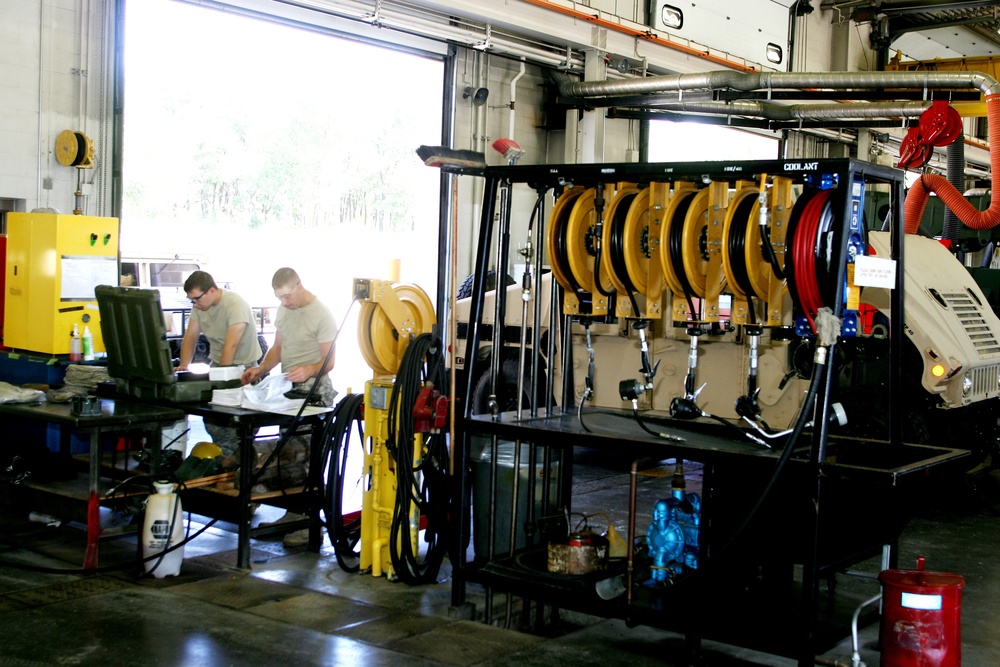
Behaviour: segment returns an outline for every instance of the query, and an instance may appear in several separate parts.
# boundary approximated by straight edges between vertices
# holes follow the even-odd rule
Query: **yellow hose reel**
[[[747,323],[749,319],[749,301],[751,297],[766,298],[767,284],[760,281],[761,254],[759,220],[759,189],[751,185],[738,189],[729,207],[724,226],[723,263],[729,289],[733,296],[732,315],[733,323]],[[756,251],[757,258],[752,257]]]
[[[660,301],[664,286],[663,273],[660,265],[659,248],[662,225],[662,215],[670,186],[663,183],[655,183],[650,186],[641,188],[630,184],[622,184],[607,210],[604,226],[602,260],[603,268],[619,294],[616,310],[616,315],[652,318],[658,318],[662,315]],[[641,311],[633,314],[630,295],[637,297],[636,304]]]
[[[595,279],[595,266],[598,248],[600,241],[597,230],[597,214],[595,206],[596,189],[590,187],[578,197],[571,210],[566,225],[566,238],[565,251],[570,270],[576,283],[585,291],[592,295],[591,314],[600,315],[608,313],[609,299],[605,294],[615,289],[606,272],[602,271],[600,277],[601,282],[599,291]],[[610,201],[611,186],[605,188],[605,202]]]
[[[784,241],[792,206],[792,180],[776,176],[772,189],[747,181],[737,183],[737,191],[729,207],[724,227],[723,264],[729,289],[733,296],[732,322],[736,324],[748,323],[750,297],[768,303],[768,308],[760,324],[774,326],[781,323],[782,299],[787,288],[784,281],[777,278],[764,250],[763,228],[760,224],[760,195],[762,190],[770,221],[766,228],[779,265],[784,263]]]
[[[84,133],[64,130],[56,137],[55,152],[56,159],[61,165],[81,168],[92,168],[95,150],[92,142]]]
[[[558,198],[550,215],[550,220],[547,232],[547,247],[551,269],[554,278],[564,291],[564,303],[563,310],[564,314],[572,315],[580,313],[580,302],[579,293],[581,289],[573,278],[565,248],[567,241],[567,224],[569,215],[577,199],[584,190],[580,188],[568,188]]]
[[[631,183],[604,186],[606,203],[601,236],[597,236],[596,188],[569,188],[557,199],[550,217],[547,241],[553,275],[565,291],[563,314],[580,314],[583,300],[592,299],[590,314],[601,315],[608,312],[608,293],[617,292],[615,314],[620,317],[660,318],[661,298],[665,288],[673,294],[672,318],[677,322],[694,318],[707,323],[720,320],[720,298],[724,290],[733,295],[732,321],[737,324],[747,323],[752,298],[769,304],[760,324],[780,324],[785,287],[765,256],[758,198],[761,191],[765,192],[769,237],[779,263],[783,265],[785,232],[792,205],[792,181],[776,177],[769,189],[766,174],[759,185],[751,181],[738,181],[731,201],[730,183],[716,180],[703,187],[687,181],[649,183],[646,187]],[[595,261],[600,253],[600,288],[595,283]],[[640,312],[633,312],[633,297]],[[695,298],[703,304],[691,306]],[[692,307],[701,312],[690,313]]]
[[[620,187],[606,209],[603,232],[601,241],[602,245],[602,276],[606,275],[617,293],[623,297],[618,299],[617,315],[633,315],[627,296],[629,291],[636,291],[629,278],[622,245],[627,218],[632,205],[640,191],[635,185],[627,184]]]
[[[354,279],[354,297],[362,303],[358,321],[358,341],[364,358],[377,377],[394,376],[398,372],[407,346],[412,339],[424,333],[429,333],[436,322],[433,303],[424,291],[418,286],[381,280]]]

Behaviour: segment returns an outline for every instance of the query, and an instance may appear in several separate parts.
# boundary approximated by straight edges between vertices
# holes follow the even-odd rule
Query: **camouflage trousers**
[[[206,423],[206,430],[223,452],[225,457],[237,454],[240,444],[236,429],[229,427]],[[313,396],[318,398],[325,406],[331,406],[338,392],[333,387],[329,375],[321,377]],[[308,452],[311,444],[311,433],[300,433],[290,437],[284,446],[284,450],[299,452]],[[293,389],[305,392],[311,388],[313,379],[305,382],[293,385]],[[302,462],[304,469],[304,474],[308,474],[308,455]],[[255,491],[263,491],[267,489],[255,489]]]
[[[333,387],[329,375],[325,375],[320,378],[319,383],[314,393],[313,397],[324,406],[331,407],[338,393]],[[305,382],[292,385],[293,389],[305,392],[309,391],[315,379],[310,379]]]

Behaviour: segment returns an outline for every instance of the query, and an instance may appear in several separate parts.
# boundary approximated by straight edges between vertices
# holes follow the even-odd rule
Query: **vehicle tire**
[[[210,343],[204,334],[199,334],[192,361],[194,363],[210,363]]]
[[[517,378],[518,360],[513,357],[508,357],[501,363],[500,381],[497,387],[497,402],[501,412],[513,411],[517,409]],[[488,356],[482,360],[481,368],[477,373],[477,378],[473,386],[471,401],[472,405],[472,414],[489,414],[490,382],[490,360]],[[532,403],[529,385],[531,368],[529,364],[524,370],[525,378],[521,401],[521,409],[530,408]],[[544,384],[544,379],[540,377],[540,382]]]
[[[257,338],[261,349],[261,355],[257,362],[259,364],[262,362],[269,348],[268,342],[262,334],[258,334]]]
[[[460,285],[456,293],[456,299],[463,299],[471,297],[475,274],[469,274]],[[496,271],[492,269],[487,272],[485,292],[496,290]],[[505,278],[505,286],[509,286],[515,284],[514,278],[508,275]]]

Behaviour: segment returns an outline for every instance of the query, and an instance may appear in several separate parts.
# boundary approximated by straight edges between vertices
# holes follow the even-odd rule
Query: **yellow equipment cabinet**
[[[6,295],[4,311],[4,344],[8,348],[46,354],[69,354],[72,328],[75,323],[81,335],[87,326],[92,334],[95,353],[105,351],[94,287],[100,284],[116,286],[118,282],[118,263],[119,231],[117,218],[38,213],[10,213],[7,217]]]

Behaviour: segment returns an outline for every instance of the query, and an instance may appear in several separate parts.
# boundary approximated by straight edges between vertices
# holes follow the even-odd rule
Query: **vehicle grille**
[[[968,292],[956,292],[954,293],[945,293],[941,295],[958,318],[963,328],[981,357],[986,357],[1000,353],[1000,343],[982,313],[982,306],[973,299]],[[997,381],[994,371],[993,387]]]
[[[968,374],[973,383],[972,396],[996,395],[1000,387],[1000,378],[997,377],[1000,372],[1000,366],[996,365],[991,365],[972,369]]]

